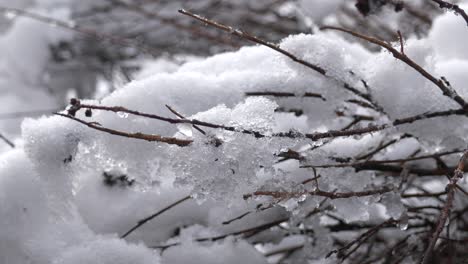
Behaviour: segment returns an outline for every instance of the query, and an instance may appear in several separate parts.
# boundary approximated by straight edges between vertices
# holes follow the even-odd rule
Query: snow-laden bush
[[[468,31],[462,17],[447,13],[435,19],[428,36],[404,38],[399,42],[380,44],[384,47],[376,53],[343,37],[343,32],[315,29],[313,34],[292,35],[283,39],[278,46],[255,45],[205,58],[193,58],[181,66],[160,59],[141,72],[140,77],[101,99],[72,99],[68,107],[55,115],[25,120],[15,150],[3,150],[0,164],[0,263],[7,263],[302,263],[392,263],[397,260],[415,264],[425,256],[424,261],[442,262],[450,258],[457,264],[468,257],[462,242],[467,240],[467,181],[463,174],[468,154],[460,157],[467,145],[468,77],[468,58],[465,47]],[[57,28],[32,27],[26,18],[20,18],[0,37],[0,43],[15,51],[1,56],[0,82],[5,83],[6,95],[13,92],[8,86],[25,87],[21,99],[41,103],[40,75],[47,61],[47,45],[71,37]],[[38,41],[37,52],[10,45],[11,41]],[[330,2],[327,8],[332,12],[337,8]],[[232,34],[242,35],[242,31],[228,30]],[[36,65],[29,68],[28,59]],[[327,15],[316,12],[320,19]]]

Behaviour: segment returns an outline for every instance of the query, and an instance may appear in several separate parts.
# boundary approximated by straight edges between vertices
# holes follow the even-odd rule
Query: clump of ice
[[[392,218],[396,220],[400,219],[405,213],[406,215],[406,208],[404,204],[403,204],[401,200],[401,196],[399,194],[392,192],[381,195],[383,196],[382,197],[381,202],[386,208],[386,213]]]
[[[273,115],[276,103],[263,98],[249,98],[244,103],[240,103],[231,110],[223,106],[216,107],[206,112],[200,113],[190,118],[208,122],[233,126],[237,130],[250,130],[259,132],[267,137],[257,138],[253,135],[237,132],[227,131],[219,129],[214,134],[206,136],[194,131],[197,135],[194,143],[184,148],[173,148],[173,165],[177,176],[176,183],[183,186],[191,186],[200,199],[209,194],[222,199],[227,199],[235,197],[240,197],[247,192],[252,190],[259,181],[257,174],[272,167],[275,160],[273,153],[279,151],[281,142],[267,136],[271,134],[274,122]],[[219,140],[218,144],[213,140]]]

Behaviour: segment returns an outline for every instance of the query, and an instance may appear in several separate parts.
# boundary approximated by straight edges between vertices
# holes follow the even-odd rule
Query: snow
[[[117,238],[98,238],[94,241],[88,241],[84,244],[71,247],[57,257],[52,263],[55,264],[70,264],[79,263],[94,264],[92,263],[101,264],[125,264],[129,263],[140,264],[155,264],[160,263],[157,255],[152,252],[152,251],[141,245],[129,245],[124,241]]]
[[[268,263],[264,257],[249,244],[243,241],[239,241],[237,242],[232,239],[227,239],[221,242],[215,242],[210,245],[205,245],[194,243],[183,244],[183,245],[167,249],[163,254],[163,259],[162,263],[167,264],[201,263],[212,264],[220,263],[221,258],[223,263],[232,264],[241,263],[264,264]],[[179,252],[185,252],[182,254]]]
[[[435,19],[434,24],[428,36],[429,40],[435,48],[437,55],[445,59],[459,59],[468,60],[468,51],[459,43],[464,43],[468,42],[468,37],[466,34],[466,24],[460,16],[456,16],[451,13],[447,13]],[[459,6],[466,10],[468,6],[466,3]]]
[[[0,179],[0,213],[1,217],[0,224],[3,227],[9,227],[0,229],[0,262],[5,263],[25,263],[28,261],[27,250],[24,246],[24,242],[29,240],[36,235],[42,227],[47,222],[48,214],[46,196],[39,180],[35,175],[31,164],[22,150],[15,150],[2,155],[0,167],[1,174]]]

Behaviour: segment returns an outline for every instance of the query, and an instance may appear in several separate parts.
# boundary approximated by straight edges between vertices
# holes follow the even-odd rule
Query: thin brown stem
[[[152,220],[158,216],[171,209],[187,200],[191,199],[191,195],[184,197],[171,204],[167,206],[155,213],[145,218],[138,221],[137,224],[130,229],[121,236],[120,238],[124,238],[131,234],[131,233],[137,229],[142,226],[149,221]]]
[[[110,134],[124,137],[144,140],[152,142],[159,142],[176,145],[181,146],[187,146],[193,142],[192,140],[188,140],[175,138],[171,137],[166,137],[154,134],[146,134],[138,132],[134,133],[120,131],[104,127],[94,122],[87,122],[78,118],[65,114],[57,113],[55,114],[72,120],[73,120],[89,127],[90,128]]]

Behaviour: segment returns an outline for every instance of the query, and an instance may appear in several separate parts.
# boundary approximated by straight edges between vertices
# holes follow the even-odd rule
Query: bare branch
[[[144,224],[160,215],[185,201],[186,201],[192,198],[191,197],[190,195],[185,197],[167,206],[155,213],[145,218],[138,221],[137,224],[130,229],[121,236],[120,238],[124,238],[131,234],[134,231],[140,227],[144,225]]]
[[[15,144],[7,138],[2,134],[0,132],[0,139],[1,139],[12,148],[15,148]]]
[[[263,92],[246,92],[245,95],[248,96],[263,96],[282,97],[295,97],[314,98],[319,98],[323,100],[324,101],[326,101],[326,99],[323,95],[316,93],[307,92],[302,94],[296,94],[288,92],[278,92],[267,91]]]
[[[108,128],[103,127],[98,124],[94,122],[87,122],[73,116],[59,113],[54,113],[57,115],[76,121],[93,129],[104,132],[110,134],[124,137],[144,140],[152,142],[159,142],[176,145],[181,146],[186,146],[192,143],[194,141],[190,140],[181,139],[170,137],[164,137],[159,135],[151,134],[144,134],[139,132],[135,133],[124,132]]]
[[[423,256],[420,261],[421,264],[425,264],[429,262],[430,257],[433,251],[435,245],[440,235],[444,228],[446,221],[450,214],[455,194],[457,183],[463,177],[463,173],[465,172],[465,164],[468,163],[468,151],[465,152],[460,159],[457,168],[454,173],[446,187],[447,193],[447,197],[445,203],[441,212],[438,219],[437,224],[432,234],[428,245]]]
[[[448,9],[453,11],[457,14],[463,17],[463,18],[466,22],[468,27],[468,16],[466,12],[456,4],[452,4],[442,0],[431,0],[434,2],[438,4],[440,8],[443,8]]]

